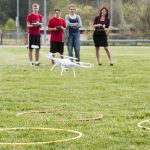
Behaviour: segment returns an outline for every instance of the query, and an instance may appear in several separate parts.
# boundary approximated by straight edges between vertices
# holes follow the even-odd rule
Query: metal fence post
[[[1,33],[0,36],[0,45],[4,44],[3,43],[3,33]]]

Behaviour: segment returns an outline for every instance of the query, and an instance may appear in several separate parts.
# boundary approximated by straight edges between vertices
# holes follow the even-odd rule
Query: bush
[[[10,17],[2,28],[2,29],[5,33],[6,30],[6,32],[11,30],[15,30],[16,29],[16,25],[15,21],[11,18]]]

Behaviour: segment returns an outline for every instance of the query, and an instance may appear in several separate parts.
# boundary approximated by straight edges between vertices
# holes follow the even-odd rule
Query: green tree
[[[16,15],[16,0],[0,0],[0,24],[4,25],[5,23],[8,19],[10,17],[14,19],[15,19]]]
[[[80,15],[82,20],[83,26],[87,28],[89,27],[93,27],[93,22],[95,15],[95,11],[92,6],[85,5],[84,7],[84,5],[80,5],[79,7],[78,5],[77,11]]]
[[[15,21],[11,18],[9,18],[5,24],[2,29],[5,33],[5,31],[15,30],[16,29],[16,25]]]
[[[17,3],[16,5],[17,0],[0,0],[0,24],[3,26],[6,22],[9,19],[7,18],[12,18],[14,20],[16,19],[17,11]],[[24,29],[26,26],[26,16],[28,12],[28,0],[19,0],[20,12],[19,10],[20,16],[19,18],[20,24]]]
[[[26,29],[26,19],[28,12],[28,0],[22,0],[18,1],[20,2],[20,7],[19,14],[20,12],[19,18],[20,26],[24,29]]]
[[[128,25],[129,24],[131,26],[139,32],[143,33],[144,35],[149,34],[150,36],[150,1],[148,0],[132,0],[129,2],[124,3],[124,9],[125,19]]]

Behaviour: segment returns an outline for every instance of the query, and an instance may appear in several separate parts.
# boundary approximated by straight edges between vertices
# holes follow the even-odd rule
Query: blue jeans
[[[69,34],[67,43],[68,51],[68,55],[71,57],[73,57],[73,47],[75,52],[75,56],[78,60],[76,61],[80,61],[80,33],[72,33],[70,34]]]

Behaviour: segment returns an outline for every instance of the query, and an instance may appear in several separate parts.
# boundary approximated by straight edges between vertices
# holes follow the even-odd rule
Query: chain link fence
[[[19,34],[15,33],[0,33],[0,45],[25,45],[26,43],[26,38],[27,34],[24,32],[20,32]]]
[[[126,35],[121,33],[116,29],[114,29],[114,30],[110,32],[108,36],[109,42],[111,44],[129,44],[133,43],[137,45],[139,43],[146,43],[150,44],[150,35],[145,35],[145,37],[143,36],[137,38],[136,36],[135,38],[133,34],[126,33]],[[19,34],[15,33],[0,33],[0,45],[27,45],[27,33],[25,32],[20,32]],[[83,29],[80,30],[81,40],[80,38],[81,44],[87,45],[89,45],[93,44],[93,30]],[[50,36],[48,33],[46,36],[46,42],[44,42],[44,35],[42,32],[41,37],[41,44],[44,45],[49,45],[50,43]],[[147,37],[149,36],[149,38]]]

